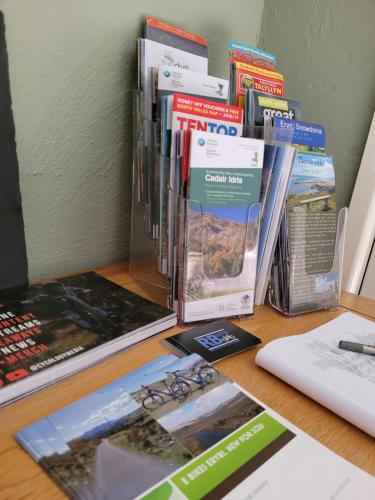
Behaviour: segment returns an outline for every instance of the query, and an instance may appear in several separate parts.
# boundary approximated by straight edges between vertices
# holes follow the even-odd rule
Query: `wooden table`
[[[13,435],[23,427],[98,389],[155,357],[168,351],[160,342],[161,338],[177,332],[182,328],[176,327],[162,334],[145,341],[101,363],[22,400],[0,410],[0,499],[29,499],[48,500],[66,498],[62,492],[33,460],[14,440]],[[369,473],[375,475],[375,441],[371,437],[259,367],[254,362],[256,348],[225,360],[217,364],[220,370],[300,428],[335,452]],[[236,322],[261,338],[264,344],[278,337],[300,333],[310,330],[348,310],[375,319],[375,301],[356,296],[343,292],[341,299],[342,306],[336,311],[316,312],[293,318],[286,318],[266,306],[256,308],[254,317]],[[116,264],[97,269],[97,272],[119,284],[149,298],[150,294],[141,289],[130,278],[125,264]]]

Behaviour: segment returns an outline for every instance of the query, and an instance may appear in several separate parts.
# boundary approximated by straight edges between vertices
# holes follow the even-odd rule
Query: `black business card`
[[[180,356],[186,356],[193,353],[197,353],[209,362],[215,362],[222,359],[253,347],[261,343],[260,339],[248,332],[240,328],[227,320],[223,319],[207,323],[207,324],[188,330],[176,335],[166,338],[163,342],[167,344],[169,348]]]

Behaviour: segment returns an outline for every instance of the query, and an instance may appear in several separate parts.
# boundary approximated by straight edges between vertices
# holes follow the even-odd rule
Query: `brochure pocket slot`
[[[157,202],[159,178],[159,166],[158,162],[160,143],[160,122],[145,119],[143,110],[144,106],[142,92],[134,91],[133,94],[133,184],[136,183],[133,190],[133,194],[138,202],[142,203],[145,208],[145,219],[144,221],[145,229],[154,240],[158,237],[158,213],[154,208]]]
[[[339,305],[341,285],[343,250],[347,212],[346,208],[341,209],[337,217],[335,212],[330,211],[329,204],[329,198],[325,196],[324,200],[311,198],[292,207],[285,211],[281,224],[271,271],[269,291],[269,300],[272,306],[287,315],[291,316],[312,311],[334,308]],[[318,206],[312,207],[313,203]]]
[[[160,157],[159,150],[160,125],[158,121],[152,121],[144,118],[144,102],[142,92],[133,91],[133,171],[132,194],[131,233],[129,264],[130,277],[140,285],[144,291],[152,293],[152,297],[158,297],[158,302],[163,305],[167,304],[167,298],[168,283],[162,272],[161,258],[160,209],[160,182],[164,182],[164,178],[160,180],[160,161],[163,172],[169,163],[169,159]]]
[[[243,206],[231,216],[221,210],[204,208],[200,202],[171,193],[178,211],[176,221],[172,254],[169,258],[175,263],[172,279],[172,289],[173,305],[180,321],[189,322],[228,316],[237,316],[253,313],[253,307],[256,271],[256,264],[259,234],[260,203],[247,206]]]
[[[266,144],[277,145],[288,145],[292,143],[293,133],[293,129],[288,127],[283,128],[279,127],[272,126],[271,122],[267,125],[261,126],[249,125],[245,125],[243,131],[243,137],[258,139],[263,139]]]

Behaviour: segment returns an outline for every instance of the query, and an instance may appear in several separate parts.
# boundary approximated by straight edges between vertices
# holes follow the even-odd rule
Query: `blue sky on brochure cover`
[[[82,436],[86,433],[99,426],[110,427],[110,423],[125,417],[141,407],[129,394],[140,389],[142,385],[147,385],[165,378],[167,371],[171,371],[188,369],[202,359],[197,354],[180,359],[173,355],[163,355],[148,363],[140,368],[108,385],[37,422],[22,430],[24,436],[28,436],[29,441],[34,444],[39,456],[50,456],[56,452],[62,454],[69,450],[67,443]]]

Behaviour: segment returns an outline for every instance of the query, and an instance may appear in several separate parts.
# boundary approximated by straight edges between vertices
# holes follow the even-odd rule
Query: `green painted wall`
[[[227,78],[226,42],[231,38],[257,45],[264,0],[237,0],[231,3],[225,0],[137,0],[0,0],[0,8],[5,14],[11,83],[18,150],[26,235],[31,279],[69,272],[118,260],[128,256],[130,209],[132,148],[131,141],[131,90],[136,84],[136,39],[141,35],[143,15],[148,14],[207,37],[209,44],[209,73]]]
[[[260,46],[278,55],[280,71],[286,75],[287,96],[300,100],[303,119],[314,122],[326,125],[328,151],[335,157],[338,197],[339,205],[348,205],[375,107],[375,0],[265,0],[260,41]]]

